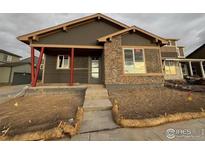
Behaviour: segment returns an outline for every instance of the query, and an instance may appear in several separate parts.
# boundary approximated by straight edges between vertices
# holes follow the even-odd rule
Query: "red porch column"
[[[73,86],[74,78],[74,48],[71,49],[70,62],[70,86]]]
[[[33,81],[32,87],[35,87],[36,85],[39,73],[40,67],[41,64],[44,51],[44,47],[41,47],[41,50],[40,55],[38,59],[38,62],[36,70],[34,82]]]
[[[33,71],[35,71],[34,66],[34,58],[35,52],[34,54],[35,50],[34,52],[34,47],[31,47],[31,85],[33,86],[35,76],[35,72]]]

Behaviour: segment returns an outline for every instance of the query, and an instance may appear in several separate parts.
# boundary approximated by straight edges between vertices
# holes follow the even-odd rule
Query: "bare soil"
[[[175,89],[171,89],[164,87],[160,87],[162,88],[143,88],[128,90],[113,90],[109,91],[109,95],[112,102],[113,102],[115,98],[119,104],[119,111],[121,115],[125,118],[132,119],[138,119],[151,118],[158,117],[161,115],[178,113],[191,112],[196,112],[200,111],[205,110],[205,92],[196,92],[180,91]]]
[[[37,131],[41,130],[41,131],[49,129],[55,127],[62,121],[67,121],[71,118],[75,118],[75,115],[77,111],[77,107],[83,105],[83,101],[84,97],[82,94],[74,94],[70,95],[66,94],[59,95],[44,95],[30,96],[20,97],[1,104],[0,105],[0,135],[2,135],[2,131],[9,130],[6,134],[11,136],[27,132]]]

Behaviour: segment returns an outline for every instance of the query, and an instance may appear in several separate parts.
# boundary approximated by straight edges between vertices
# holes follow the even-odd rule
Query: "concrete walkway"
[[[114,128],[110,130],[104,130],[92,132],[85,133],[81,133],[71,138],[64,138],[60,140],[62,141],[159,141],[163,140],[168,141],[181,141],[179,140],[186,141],[195,141],[193,140],[200,141],[205,141],[205,119],[203,118],[204,119],[199,119],[184,121],[166,124],[155,127],[143,128]],[[173,132],[169,134],[167,130],[171,130],[175,130],[175,134]]]
[[[93,86],[89,86],[86,91],[84,104],[83,107],[85,111],[84,113],[84,117],[83,121],[81,125],[80,133],[86,133],[98,131],[107,130],[118,128],[120,127],[114,123],[112,119],[112,116],[111,111],[112,105],[108,97],[107,89],[104,88],[103,85],[91,85]]]

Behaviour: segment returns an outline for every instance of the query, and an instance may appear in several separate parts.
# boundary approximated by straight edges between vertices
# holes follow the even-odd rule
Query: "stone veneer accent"
[[[146,85],[151,84],[149,85],[154,85],[159,84],[157,85],[162,85],[164,81],[164,79],[163,75],[152,75],[148,74],[140,75],[128,75],[123,73],[124,62],[123,61],[123,52],[121,42],[121,36],[115,36],[117,37],[113,37],[111,42],[109,42],[107,41],[104,45],[104,57],[105,77],[105,84],[106,86],[117,85],[123,85],[121,84],[128,85]],[[153,70],[153,65],[155,65],[157,72],[158,74],[159,72],[159,67],[160,69],[160,73],[162,72],[162,68],[160,56],[160,52],[158,49],[158,56],[157,60],[153,60],[153,63],[151,63],[152,68],[147,70]],[[150,63],[151,62],[146,63],[149,65]],[[154,51],[152,52],[157,52],[155,51]],[[152,73],[157,73],[155,72],[154,72]],[[145,51],[146,53],[146,48]],[[149,51],[150,53],[150,48]]]

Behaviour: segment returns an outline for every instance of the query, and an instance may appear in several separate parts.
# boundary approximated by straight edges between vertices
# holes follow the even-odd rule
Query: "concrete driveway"
[[[27,86],[29,85],[17,85],[15,86],[6,86],[0,87],[0,103],[2,103],[10,99],[11,99],[17,95],[21,92],[22,92],[23,89]]]

